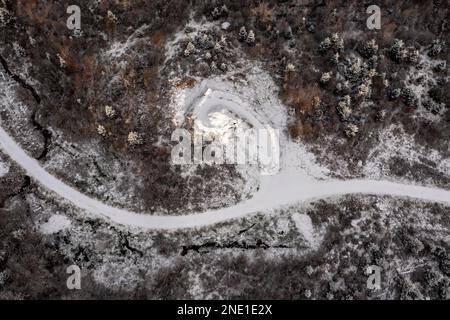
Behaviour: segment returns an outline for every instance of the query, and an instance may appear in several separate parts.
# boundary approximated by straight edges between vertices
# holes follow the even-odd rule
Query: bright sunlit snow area
[[[9,171],[9,166],[6,164],[2,162],[0,162],[0,177],[2,177],[6,175]]]
[[[70,227],[71,223],[69,219],[65,216],[60,214],[56,214],[51,216],[47,222],[40,225],[40,231],[44,234],[53,234]]]

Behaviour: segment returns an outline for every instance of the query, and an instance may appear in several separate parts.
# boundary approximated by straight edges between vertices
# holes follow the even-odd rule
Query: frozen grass
[[[389,179],[389,160],[394,156],[402,158],[406,163],[421,163],[425,159],[435,164],[438,171],[445,176],[450,176],[450,158],[444,156],[436,150],[418,145],[412,136],[406,134],[401,127],[395,126],[391,126],[382,133],[379,139],[380,143],[371,150],[366,163],[363,168],[363,173],[367,178],[376,179]],[[421,182],[426,184],[426,181]],[[431,181],[429,184],[432,185]]]

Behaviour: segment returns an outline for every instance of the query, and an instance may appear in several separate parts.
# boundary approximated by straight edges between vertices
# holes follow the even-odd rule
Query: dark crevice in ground
[[[278,248],[290,248],[285,245],[280,245],[272,246],[266,243],[259,239],[258,239],[255,244],[247,244],[245,241],[241,242],[235,241],[224,244],[220,244],[216,242],[212,241],[199,245],[195,245],[183,246],[182,250],[180,254],[181,256],[185,256],[189,251],[194,251],[200,253],[200,249],[236,249],[253,250],[263,248],[261,249]]]
[[[80,245],[78,245],[74,254],[74,262],[78,263],[82,263],[84,262],[86,263],[91,261],[92,252],[87,248],[85,248]]]
[[[252,228],[257,224],[255,223],[250,226],[244,229],[240,230],[238,234],[240,235],[246,232]]]
[[[45,158],[48,154],[51,142],[52,135],[51,131],[50,131],[42,126],[36,119],[36,112],[34,112],[31,117],[31,122],[34,127],[39,131],[40,131],[44,138],[44,147],[42,153],[35,159],[40,160],[41,160]]]
[[[107,174],[103,171],[98,162],[95,158],[91,156],[91,159],[97,171],[100,176],[100,177],[105,178],[107,177]]]
[[[119,232],[119,239],[120,253],[125,254],[128,249],[130,252],[139,254],[142,258],[143,254],[143,252],[142,251],[131,246],[129,243],[128,237],[121,232]]]
[[[31,184],[31,180],[30,176],[26,175],[25,174],[24,179],[22,185],[20,188],[19,192],[16,194],[18,195],[22,194],[28,189]]]
[[[41,99],[39,95],[35,89],[29,84],[24,80],[17,75],[12,73],[8,66],[8,65],[5,59],[0,54],[0,62],[2,65],[6,73],[15,81],[30,92],[37,103],[37,104],[41,104]]]
[[[19,76],[13,73],[9,68],[8,64],[4,58],[4,57],[0,55],[0,61],[7,75],[8,75],[16,82],[22,87],[30,92],[37,104],[37,105],[41,105],[41,98],[35,89],[23,79]],[[36,110],[31,117],[31,122],[35,129],[39,131],[43,135],[44,141],[44,145],[42,153],[35,159],[42,160],[47,156],[49,149],[51,141],[52,136],[52,132],[45,128],[37,121],[36,116]]]

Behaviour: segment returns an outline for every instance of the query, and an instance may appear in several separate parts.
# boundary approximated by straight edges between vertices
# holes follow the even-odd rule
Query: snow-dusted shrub
[[[320,43],[319,47],[319,51],[323,53],[327,51],[332,45],[331,39],[328,37],[327,37]]]
[[[350,82],[346,80],[347,81],[337,83],[336,86],[336,94],[341,95],[346,95],[350,93]]]
[[[105,113],[108,118],[110,118],[110,119],[115,117],[116,113],[115,109],[112,107],[108,105],[106,105],[105,108]]]
[[[441,247],[437,247],[433,253],[437,258],[439,262],[439,268],[444,275],[450,276],[450,256],[448,252],[443,248]]]
[[[339,102],[337,108],[338,114],[342,120],[346,120],[351,115],[352,111],[350,107],[351,99],[352,98],[348,95],[345,95]]]
[[[389,52],[390,55],[392,59],[393,60],[397,62],[402,62],[407,56],[407,51],[405,48],[404,43],[402,40],[396,39],[395,40],[392,46],[390,47]]]
[[[320,107],[321,103],[321,100],[319,96],[315,96],[314,98],[313,96],[313,104],[312,102],[313,107],[317,108]]]
[[[223,6],[218,7],[220,6],[214,8],[211,13],[214,19],[219,19],[219,18],[228,14],[228,9],[226,5],[221,5]]]
[[[312,294],[310,290],[308,288],[306,291],[305,289],[304,295],[307,299],[311,298]]]
[[[443,62],[437,63],[434,68],[434,71],[438,72],[442,72],[446,70],[447,69],[446,67],[446,63],[444,60]]]
[[[193,43],[191,42],[189,42],[186,47],[185,51],[184,52],[184,56],[187,57],[191,55],[191,54],[195,52],[196,49]]]
[[[214,46],[214,50],[218,52],[220,52],[222,50],[222,46],[221,46],[220,42],[216,42]]]
[[[354,124],[348,124],[344,131],[345,135],[350,138],[356,136],[357,132],[358,134],[359,128]]]
[[[212,12],[213,13],[211,13],[214,19],[218,19],[220,16],[220,9],[219,7],[215,7]]]
[[[430,99],[427,99],[422,102],[423,107],[427,110],[434,114],[438,114],[442,111],[443,107],[443,105],[434,101]]]
[[[374,56],[370,57],[367,63],[367,66],[370,68],[376,68],[378,64],[378,56],[376,55],[372,55]]]
[[[59,64],[61,68],[65,68],[67,65],[67,64],[64,58],[58,53],[57,54],[57,59],[58,57]]]
[[[247,36],[246,43],[250,45],[253,45],[255,41],[255,35],[253,31],[254,30],[250,30]]]
[[[417,49],[413,50],[407,54],[406,61],[409,63],[417,63],[419,60],[420,53],[419,50],[415,50]]]
[[[215,61],[212,61],[210,67],[213,72],[216,72],[218,70],[217,65]]]
[[[204,34],[198,38],[197,41],[199,46],[204,49],[208,49],[210,40],[210,37],[206,34]]]
[[[343,38],[338,35],[340,34],[335,33],[331,35],[331,43],[332,47],[336,50],[343,50],[344,48],[344,43]]]
[[[214,37],[206,33],[201,36],[196,38],[196,42],[198,45],[198,47],[203,48],[201,49],[208,50],[214,48],[215,42],[213,38]]]
[[[438,273],[431,268],[429,266],[424,272],[424,277],[425,281],[430,287],[434,287],[435,286],[439,283],[439,279],[440,277]]]
[[[358,92],[357,95],[361,97],[364,97],[368,95],[369,91],[369,89],[370,89],[368,84],[366,83],[361,84],[358,88]]]
[[[306,268],[306,273],[309,277],[310,276],[314,273],[314,268],[310,265],[309,264]]]
[[[111,22],[115,22],[117,21],[117,17],[115,15],[112,11],[108,10],[107,13],[107,19]]]
[[[388,96],[388,97],[390,100],[394,100],[400,97],[402,93],[401,89],[397,88],[396,89],[390,90]]]
[[[239,35],[239,40],[242,41],[246,41],[247,37],[247,32],[245,26],[243,26],[240,28]]]
[[[332,72],[326,72],[321,75],[320,82],[323,84],[327,83],[331,78],[332,74]]]
[[[100,136],[105,137],[106,135],[106,129],[103,125],[99,125],[97,128],[97,132]]]
[[[16,42],[13,42],[13,48],[16,55],[16,56],[21,57],[25,57],[27,54],[26,50],[20,44]]]
[[[349,75],[354,78],[359,76],[360,75],[363,68],[361,59],[360,58],[356,58],[351,65],[349,69]]]
[[[386,114],[387,113],[383,110],[381,110],[377,112],[375,118],[376,121],[381,121],[385,118]]]
[[[9,11],[7,10],[6,5],[6,0],[1,0],[0,3],[0,28],[5,26],[11,21],[12,17]]]
[[[196,69],[200,74],[201,75],[205,76],[209,74],[210,70],[210,66],[206,62],[202,61],[204,62],[200,62],[196,67]]]
[[[306,28],[308,32],[313,33],[316,31],[316,25],[315,23],[311,21],[307,21],[306,24]]]
[[[293,35],[292,29],[289,24],[288,25],[287,23],[282,26],[282,33],[285,39],[292,39]]]
[[[401,95],[405,104],[408,106],[412,106],[413,107],[417,106],[418,102],[418,98],[417,98],[415,93],[414,92],[411,88],[403,88],[401,91]]]
[[[285,71],[288,72],[294,72],[296,69],[294,65],[290,63],[286,65]]]
[[[372,78],[377,75],[376,69],[369,69],[367,75],[369,78]]]
[[[428,93],[429,97],[434,100],[434,101],[438,103],[442,103],[443,101],[443,91],[438,87],[440,86],[435,86],[431,88]]]
[[[441,42],[439,41],[441,40],[434,40],[431,46],[429,52],[428,50],[428,54],[431,58],[432,57],[436,56],[442,52],[443,47]]]
[[[133,131],[128,134],[128,138],[127,139],[128,143],[132,146],[136,145],[140,145],[143,144],[143,140],[141,136],[136,132]]]
[[[403,245],[408,251],[415,254],[419,254],[424,248],[423,244],[420,240],[405,233],[401,233],[400,237]]]
[[[339,62],[340,55],[337,51],[335,54],[334,53],[331,59],[331,62],[334,64],[338,64]]]
[[[378,49],[378,44],[377,44],[375,39],[373,39],[365,43],[359,51],[360,51],[361,55],[367,58],[371,57],[377,53]]]

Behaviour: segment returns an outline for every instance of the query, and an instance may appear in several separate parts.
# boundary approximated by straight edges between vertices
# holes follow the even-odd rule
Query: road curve
[[[28,155],[1,126],[0,128],[0,147],[9,157],[20,165],[34,180],[93,217],[101,217],[111,222],[126,226],[136,227],[149,230],[153,229],[172,230],[177,229],[202,227],[233,219],[239,218],[260,211],[268,211],[277,207],[311,199],[354,193],[398,196],[416,198],[434,202],[438,202],[450,204],[450,191],[434,188],[402,184],[387,181],[367,180],[356,180],[319,182],[315,180],[309,180],[300,175],[298,181],[292,172],[282,172],[275,176],[262,177],[260,190],[251,198],[231,207],[181,216],[166,216],[143,214],[113,207],[85,195],[61,181],[46,171],[39,162]]]

